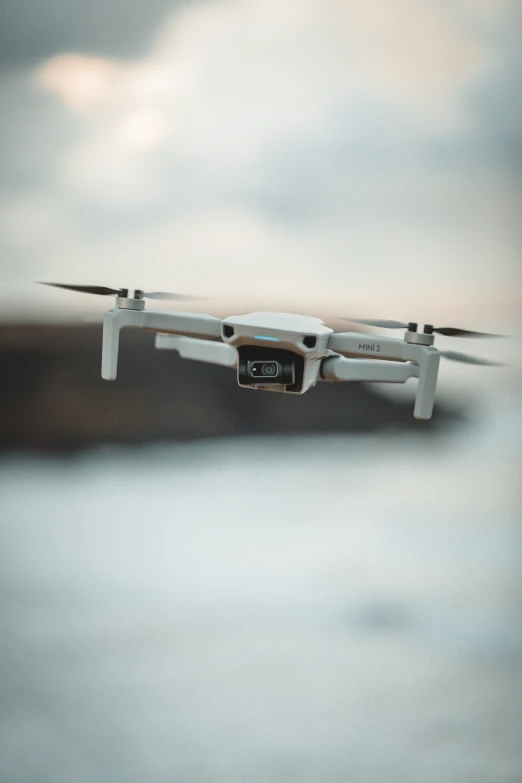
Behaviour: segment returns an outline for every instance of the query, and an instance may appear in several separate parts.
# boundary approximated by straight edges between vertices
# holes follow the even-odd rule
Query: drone
[[[387,329],[405,329],[403,339],[377,336],[359,332],[335,332],[318,318],[278,312],[257,312],[220,319],[207,314],[146,309],[146,299],[170,301],[191,300],[186,296],[164,292],[146,292],[140,289],[112,288],[97,286],[43,283],[52,286],[83,293],[116,297],[115,307],[104,313],[103,324],[102,361],[101,375],[104,380],[114,381],[117,376],[120,331],[126,326],[156,333],[155,344],[156,349],[177,351],[180,357],[236,369],[238,385],[243,388],[302,395],[318,382],[359,382],[404,383],[411,378],[418,378],[413,417],[420,420],[431,419],[441,357],[469,364],[492,366],[498,363],[451,351],[440,351],[434,346],[435,334],[451,337],[493,337],[500,336],[450,327],[438,327],[428,324],[420,331],[417,323],[386,320],[342,318],[347,322]]]

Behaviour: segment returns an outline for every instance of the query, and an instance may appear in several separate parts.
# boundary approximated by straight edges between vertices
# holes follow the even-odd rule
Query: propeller
[[[473,365],[502,367],[507,365],[504,363],[483,359],[462,353],[450,351],[441,351],[440,353],[442,357],[457,362]]]
[[[134,292],[134,298],[142,299],[146,298],[167,301],[186,301],[193,300],[195,297],[174,293],[158,291],[154,292],[145,292],[139,289],[115,289],[103,286],[75,285],[45,282],[41,282],[41,284],[59,288],[83,293],[107,296],[113,295],[114,296],[127,297],[129,294],[129,290]]]
[[[163,292],[144,292],[140,295],[143,297],[155,300],[168,301],[189,301],[198,298],[193,296],[167,292]]]
[[[458,337],[480,337],[484,338],[495,337],[501,337],[502,335],[481,332],[451,327],[435,327],[428,324],[425,328],[425,334],[437,333],[445,336]],[[361,319],[341,318],[340,320],[348,321],[354,323],[382,328],[397,329],[410,329],[416,332],[417,324],[391,320],[373,319]]]

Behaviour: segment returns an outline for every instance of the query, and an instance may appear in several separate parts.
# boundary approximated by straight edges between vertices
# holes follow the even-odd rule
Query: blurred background
[[[0,690],[0,778],[4,783],[110,781],[266,783],[520,781],[522,777],[522,496],[522,288],[521,271],[522,119],[520,109],[522,9],[514,0],[159,0],[115,2],[64,0],[0,0],[0,482]],[[429,423],[412,419],[415,385],[320,384],[301,398],[239,390],[232,370],[190,362],[153,349],[153,335],[128,330],[123,334],[117,383],[100,379],[101,326],[83,321],[100,316],[113,301],[34,285],[40,280],[179,291],[199,298],[178,308],[222,316],[264,309],[316,315],[337,331],[347,328],[340,316],[410,320],[504,333],[507,340],[437,340],[437,345],[508,363],[503,369],[442,363],[435,416]]]

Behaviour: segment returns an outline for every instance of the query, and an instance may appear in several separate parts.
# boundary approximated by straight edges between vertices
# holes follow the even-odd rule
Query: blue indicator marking
[[[267,341],[278,342],[279,338],[278,337],[268,336],[254,335],[254,339],[262,340]]]

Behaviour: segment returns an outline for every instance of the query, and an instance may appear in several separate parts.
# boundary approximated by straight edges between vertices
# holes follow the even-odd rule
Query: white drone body
[[[116,295],[116,307],[104,313],[101,376],[106,380],[116,380],[120,331],[125,327],[133,327],[156,333],[156,349],[177,351],[182,358],[235,368],[239,386],[246,388],[292,394],[303,394],[319,381],[336,382],[357,382],[404,383],[410,378],[418,378],[414,412],[415,418],[422,420],[431,419],[434,404],[440,357],[473,364],[495,364],[454,352],[439,352],[434,346],[435,332],[456,337],[490,336],[457,328],[425,326],[423,332],[419,332],[415,323],[404,324],[396,321],[353,321],[367,325],[405,329],[403,340],[357,332],[335,332],[317,318],[284,313],[258,312],[221,319],[205,314],[145,309],[145,297],[156,299],[183,299],[180,295],[157,292],[146,294],[142,290],[112,289],[96,286],[76,286],[60,284],[48,284],[91,294]]]
[[[281,313],[260,312],[242,316],[229,317],[223,321],[222,336],[225,343],[232,347],[237,355],[238,385],[248,388],[257,388],[294,394],[302,394],[315,384],[319,378],[322,361],[328,356],[328,339],[332,331],[317,318]],[[281,383],[267,383],[266,368],[278,369],[282,365],[283,372],[274,374]],[[260,361],[260,369],[265,371],[261,377],[254,378]],[[286,378],[284,371],[285,362],[290,363]]]
[[[180,357],[236,368],[239,386],[301,395],[318,381],[354,381],[404,383],[411,377],[419,377],[414,413],[417,419],[430,419],[433,409],[440,355],[432,345],[434,336],[406,331],[405,340],[372,336],[355,332],[335,333],[317,318],[281,313],[256,313],[219,319],[209,315],[179,312],[146,310],[142,299],[117,299],[117,307],[104,314],[102,358],[102,377],[107,380],[116,380],[120,329],[132,326],[157,333],[156,348],[179,351]]]

